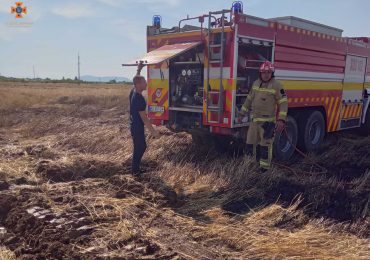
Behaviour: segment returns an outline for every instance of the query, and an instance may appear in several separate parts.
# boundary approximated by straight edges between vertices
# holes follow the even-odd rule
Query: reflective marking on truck
[[[336,99],[335,97],[335,102],[333,108],[331,112],[331,116],[328,129],[333,131],[333,128],[334,116],[340,114],[338,113],[340,105],[339,102],[339,97],[337,97]]]
[[[358,103],[357,104],[349,105],[343,105],[342,108],[341,118],[344,119],[352,118],[356,118],[361,116],[362,106],[362,104]]]

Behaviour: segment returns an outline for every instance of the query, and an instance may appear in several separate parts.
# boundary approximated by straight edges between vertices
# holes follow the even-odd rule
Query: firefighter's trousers
[[[257,162],[259,162],[260,167],[264,169],[270,169],[272,160],[272,151],[273,147],[274,137],[268,139],[264,138],[264,129],[262,128],[263,122],[251,122],[248,130],[247,137],[247,152],[253,155]]]

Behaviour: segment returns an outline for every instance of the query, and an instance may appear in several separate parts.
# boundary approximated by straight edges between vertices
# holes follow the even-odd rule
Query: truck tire
[[[369,136],[370,134],[370,107],[369,107],[366,114],[365,119],[365,123],[363,124],[361,124],[361,129],[360,127],[361,134],[365,136]]]
[[[287,117],[286,126],[286,132],[288,133],[288,138],[287,136],[285,132],[285,131],[281,132],[277,132],[275,136],[274,145],[273,152],[274,150],[274,158],[278,160],[283,162],[287,161],[291,158],[295,151],[297,143],[298,135],[298,128],[297,123],[294,117],[290,116]]]
[[[298,142],[298,146],[304,151],[309,152],[313,152],[317,151],[320,147],[323,141],[325,134],[325,120],[323,114],[319,111],[309,111],[301,116],[299,122],[298,129],[299,135]]]

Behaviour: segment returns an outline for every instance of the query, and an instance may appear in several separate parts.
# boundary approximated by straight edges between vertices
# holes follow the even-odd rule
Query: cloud
[[[0,12],[10,13],[11,6],[14,5],[14,1],[4,0],[0,0]]]
[[[96,0],[99,2],[110,6],[114,6],[115,7],[120,5],[122,1],[120,0]]]
[[[114,28],[115,33],[120,35],[123,36],[128,39],[132,42],[136,44],[143,44],[144,41],[143,40],[145,36],[145,31],[141,30],[140,25],[132,21],[123,19],[117,19],[112,21],[111,20],[112,28]],[[120,29],[125,28],[124,32]]]
[[[13,35],[11,34],[15,33],[11,31],[10,28],[9,28],[5,25],[0,23],[0,42],[3,41],[9,41],[11,40]]]
[[[171,7],[177,6],[180,2],[180,0],[137,0],[134,2],[141,4],[163,5],[173,6]],[[123,6],[127,4],[131,3],[131,0],[97,0],[97,1],[102,3],[108,5],[116,7],[119,6]]]
[[[1,24],[0,22],[0,42],[11,42],[16,36],[24,34],[30,34],[32,31],[32,25],[28,27],[14,26],[11,25],[13,24]]]
[[[77,18],[81,18],[95,16],[96,12],[92,9],[90,5],[85,4],[81,4],[71,3],[54,7],[51,11],[54,14],[68,18],[72,19]]]

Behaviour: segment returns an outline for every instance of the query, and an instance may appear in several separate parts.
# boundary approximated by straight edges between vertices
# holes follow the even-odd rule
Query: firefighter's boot
[[[273,137],[265,135],[265,130],[263,127],[263,123],[257,122],[252,122],[249,127],[247,138],[247,147],[253,147],[253,154],[255,159],[259,164],[262,169],[266,170],[270,169],[271,165],[272,157],[272,151]]]
[[[264,140],[264,143],[268,145],[261,145],[261,158],[259,164],[260,162],[260,168],[265,170],[269,170],[271,168],[272,156],[272,144],[268,144],[265,142],[270,142],[270,140]],[[272,143],[272,140],[271,141]]]

